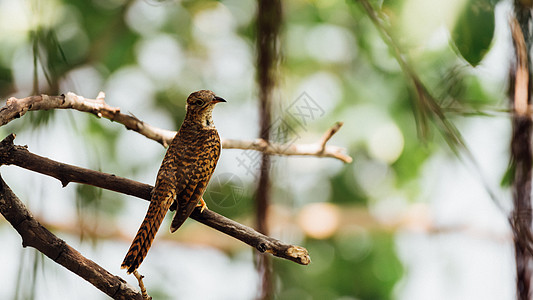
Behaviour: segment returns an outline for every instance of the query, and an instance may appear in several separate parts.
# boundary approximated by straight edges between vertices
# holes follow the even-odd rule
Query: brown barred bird
[[[196,206],[202,206],[202,211],[207,207],[202,197],[215,168],[218,160],[221,148],[220,139],[212,119],[212,111],[216,103],[227,102],[208,90],[201,90],[191,94],[187,100],[186,115],[182,125],[169,146],[158,173],[147,213],[120,268],[126,268],[128,273],[134,272],[140,265],[145,257],[162,222],[168,210],[176,210],[170,229],[171,233],[176,231],[190,215]]]

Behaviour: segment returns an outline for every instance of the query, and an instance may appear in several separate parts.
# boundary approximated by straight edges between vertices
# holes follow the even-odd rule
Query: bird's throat
[[[212,117],[212,113],[213,107],[208,107],[210,108],[203,112],[203,113],[200,117],[201,123],[203,127],[214,128],[214,122]]]
[[[195,124],[196,126],[200,126],[204,128],[215,128],[215,127],[212,116],[212,107],[206,107],[208,108],[202,111],[187,111],[186,117],[185,118],[184,123],[187,123],[191,125]]]
[[[211,117],[206,117],[204,120],[203,124],[202,125],[206,127],[214,127],[213,121]]]

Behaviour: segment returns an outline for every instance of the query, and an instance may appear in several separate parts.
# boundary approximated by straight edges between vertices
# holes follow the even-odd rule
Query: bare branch
[[[354,160],[349,156],[344,154],[345,150],[344,148],[335,146],[328,146],[324,149],[320,143],[308,144],[291,144],[287,145],[285,144],[269,143],[262,139],[248,140],[234,140],[224,139],[222,142],[223,148],[228,149],[256,150],[266,154],[275,155],[298,156],[330,157],[338,159],[346,163],[350,163]]]
[[[153,298],[147,294],[147,291],[144,284],[142,279],[145,277],[139,273],[137,270],[133,270],[133,275],[137,278],[143,299],[146,300],[150,300]]]
[[[344,148],[336,146],[327,146],[326,144],[331,138],[342,126],[344,122],[338,122],[326,132],[318,142],[311,144],[281,144],[268,142],[263,139],[247,140],[232,140],[226,139],[222,141],[223,148],[230,149],[256,150],[266,154],[275,155],[298,156],[304,156],[327,157],[335,158],[346,163],[351,163],[353,159],[348,155],[345,154],[346,150]]]
[[[343,123],[344,122],[338,122],[332,127],[324,134],[319,142],[319,144],[321,147],[321,153],[324,153],[326,148],[326,144],[338,130],[342,127]]]
[[[3,180],[0,175],[0,212],[11,225],[15,228],[22,238],[23,247],[30,246],[38,250],[57,263],[84,279],[109,296],[115,299],[142,299],[142,295],[133,289],[121,278],[112,274],[91,260],[87,259],[63,240],[54,235],[39,223],[21,201],[17,197]]]
[[[211,210],[206,209],[201,213],[198,207],[191,216],[193,219],[233,237],[238,239],[247,244],[255,248],[262,253],[269,253],[275,256],[293,261],[294,262],[304,265],[308,265],[310,262],[310,258],[308,252],[305,248],[298,246],[285,244],[280,241],[262,234],[249,227],[243,225],[220,215]]]
[[[101,91],[96,99],[88,99],[70,92],[65,95],[55,96],[50,96],[44,95],[21,98],[16,98],[12,97],[8,99],[6,105],[0,109],[0,126],[7,124],[13,120],[22,116],[28,111],[58,109],[73,109],[84,112],[92,113],[98,117],[102,117],[124,125],[127,129],[135,131],[150,139],[157,141],[165,147],[169,145],[176,132],[155,127],[140,120],[136,116],[121,113],[119,108],[109,106],[104,100],[105,94]],[[296,155],[326,157],[336,158],[346,163],[350,163],[353,159],[345,153],[345,149],[337,146],[326,146],[322,139],[318,144],[285,144],[267,143],[264,139],[248,140],[243,140],[221,139],[223,149],[238,149],[262,151],[268,154],[277,155]],[[334,131],[330,130],[332,136],[343,124],[338,122],[333,128],[338,128]]]
[[[92,185],[114,191],[147,199],[150,199],[151,186],[145,184],[141,184],[135,181],[124,178],[118,177],[112,174],[106,174],[102,176],[103,173],[58,162],[32,153],[28,151],[27,147],[23,146],[14,145],[13,141],[16,135],[12,134],[0,142],[0,165],[14,165],[56,178],[62,183],[63,187],[67,186],[71,182],[75,182]]]
[[[14,165],[56,178],[65,186],[70,182],[76,182],[90,185],[138,197],[150,201],[153,186],[117,176],[61,163],[32,153],[25,147],[13,145],[14,135],[9,135],[0,144],[0,165]],[[209,210],[202,212],[199,207],[193,211],[191,218],[197,221],[242,241],[258,250],[305,265],[310,264],[310,259],[306,249],[298,246],[285,244],[273,238],[264,235],[248,227]]]
[[[12,97],[8,99],[5,106],[0,109],[0,127],[6,124],[17,118],[21,117],[28,111],[58,109],[74,109],[79,111],[91,113],[100,118],[102,117],[123,124],[127,129],[136,131],[150,139],[154,140],[167,147],[174,136],[176,132],[157,128],[143,122],[132,115],[127,115],[120,112],[120,108],[111,107],[105,103],[105,95],[102,91],[98,94],[97,99],[88,99],[70,92],[65,95],[55,96],[42,95],[38,96],[31,96],[23,98],[16,98]]]

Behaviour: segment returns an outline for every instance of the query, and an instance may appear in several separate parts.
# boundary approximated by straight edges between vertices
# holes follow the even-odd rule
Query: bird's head
[[[186,119],[193,122],[202,124],[204,126],[213,127],[212,115],[212,111],[216,103],[225,102],[227,101],[222,98],[217,96],[211,91],[209,90],[200,90],[189,95],[187,99],[187,104],[186,108],[187,112]]]

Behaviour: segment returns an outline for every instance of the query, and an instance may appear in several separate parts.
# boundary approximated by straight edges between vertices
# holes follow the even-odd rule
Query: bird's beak
[[[220,97],[216,96],[215,97],[213,101],[212,99],[212,103],[214,103],[227,102],[226,100]]]

